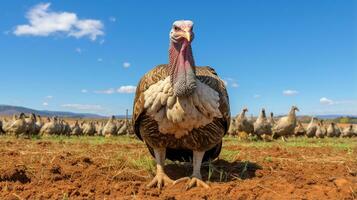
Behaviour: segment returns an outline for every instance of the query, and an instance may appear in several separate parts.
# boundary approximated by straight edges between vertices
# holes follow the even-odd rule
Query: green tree
[[[341,118],[340,119],[340,123],[349,123],[349,121],[350,121],[348,117],[343,117]]]

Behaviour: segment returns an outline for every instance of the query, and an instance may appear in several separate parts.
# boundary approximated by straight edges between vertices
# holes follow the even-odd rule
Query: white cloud
[[[80,54],[81,52],[82,54],[82,49],[78,47],[78,48],[75,49],[76,52]]]
[[[334,101],[325,97],[321,97],[323,98],[320,98],[320,103],[326,105],[330,105],[334,104]]]
[[[295,90],[284,90],[283,93],[283,95],[288,96],[294,96],[298,94],[299,92]]]
[[[42,105],[44,106],[48,106],[49,105],[48,102],[43,102]]]
[[[136,89],[136,86],[128,85],[124,86],[122,86],[116,89],[112,88],[110,88],[106,90],[100,90],[94,91],[94,93],[101,94],[106,94],[123,93],[127,93],[125,94],[131,93],[135,93]]]
[[[44,98],[48,99],[53,99],[53,96],[51,95],[49,95]]]
[[[256,94],[252,96],[254,97],[253,98],[257,99],[262,97],[260,96],[262,95]]]
[[[81,93],[87,93],[89,91],[87,89],[83,89],[82,88]]]
[[[104,110],[103,109],[101,105],[82,104],[64,104],[62,105],[61,106],[61,107],[77,110],[96,111]]]
[[[97,60],[98,62],[102,62],[104,60],[102,58],[98,58]]]
[[[124,62],[123,65],[124,68],[129,68],[131,65],[132,64],[128,62]]]
[[[103,94],[112,94],[116,92],[114,88],[109,88],[111,89],[104,90],[100,90],[94,91],[94,93]]]
[[[326,97],[321,97],[323,98],[319,98],[321,99],[319,100],[321,104],[326,105],[345,105],[343,104],[357,105],[357,100],[333,100]]]
[[[234,83],[231,84],[231,86],[235,88],[239,87],[239,84],[238,84],[234,82]]]
[[[108,19],[112,22],[116,22],[116,18],[112,16],[113,17],[111,17]]]
[[[88,19],[79,19],[76,13],[66,12],[56,12],[49,10],[51,3],[40,3],[32,8],[27,12],[26,17],[29,21],[29,24],[17,25],[13,33],[18,36],[26,35],[39,36],[48,36],[61,33],[70,36],[77,38],[85,37],[89,37],[93,42],[99,36],[105,35],[103,30],[104,26],[100,20]]]
[[[135,93],[136,89],[136,86],[128,85],[126,86],[122,86],[119,88],[117,90],[118,93]]]

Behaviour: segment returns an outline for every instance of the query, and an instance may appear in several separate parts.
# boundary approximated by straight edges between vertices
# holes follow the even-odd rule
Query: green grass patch
[[[223,148],[221,152],[220,157],[221,158],[223,159],[231,162],[236,160],[240,153],[240,151],[236,150],[231,150],[225,149]]]
[[[223,146],[239,146],[248,147],[265,148],[269,148],[274,146],[287,147],[329,147],[344,150],[348,150],[350,151],[357,147],[357,138],[325,138],[321,139],[311,138],[300,137],[294,138],[288,138],[286,142],[280,140],[276,140],[271,142],[257,141],[241,141],[237,138],[233,137],[225,137],[223,140]]]

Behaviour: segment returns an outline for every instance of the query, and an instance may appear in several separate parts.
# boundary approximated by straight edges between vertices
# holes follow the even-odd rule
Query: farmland
[[[322,139],[308,138],[289,138],[287,142],[279,140],[273,142],[251,141],[242,141],[235,137],[224,137],[223,148],[218,160],[208,163],[204,163],[202,170],[203,179],[208,181],[211,189],[194,188],[186,191],[184,183],[166,187],[162,190],[145,187],[155,174],[155,164],[146,147],[142,142],[133,137],[127,136],[114,137],[84,136],[77,137],[53,136],[42,138],[23,139],[10,136],[0,136],[0,199],[145,199],[291,199],[352,199],[357,198],[357,138],[326,138]],[[166,171],[169,176],[174,179],[190,175],[192,168],[191,163],[175,163],[167,161]]]

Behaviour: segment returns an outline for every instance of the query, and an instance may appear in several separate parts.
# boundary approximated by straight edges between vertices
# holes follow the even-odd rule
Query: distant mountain
[[[58,111],[38,110],[28,108],[24,107],[16,106],[4,105],[0,105],[0,116],[6,116],[15,114],[26,113],[33,113],[37,115],[46,116],[56,116],[60,117],[77,118],[104,118],[108,116],[97,115],[99,114],[83,113],[78,113],[68,112]],[[117,116],[120,117],[124,117],[122,116]]]

